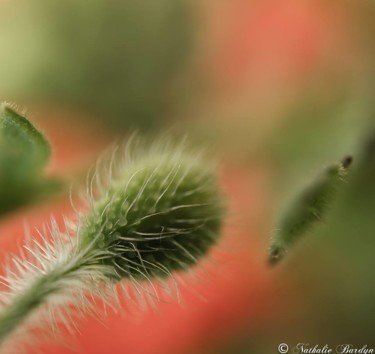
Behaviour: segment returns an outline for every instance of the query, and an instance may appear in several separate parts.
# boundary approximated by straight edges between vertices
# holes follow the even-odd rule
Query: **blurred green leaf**
[[[58,182],[51,179],[47,179],[42,176],[42,172],[49,160],[51,152],[50,145],[41,133],[24,117],[15,112],[9,105],[2,103],[0,109],[0,214],[1,214],[27,203],[43,194],[51,192],[58,186]]]

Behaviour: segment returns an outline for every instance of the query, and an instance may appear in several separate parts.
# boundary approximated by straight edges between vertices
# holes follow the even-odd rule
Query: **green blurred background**
[[[238,312],[230,322],[220,324],[223,335],[218,338],[207,335],[215,332],[221,317],[202,332],[191,337],[190,348],[174,346],[174,353],[261,354],[277,353],[277,346],[285,341],[291,348],[299,343],[336,346],[340,344],[375,347],[375,102],[373,97],[375,77],[375,5],[371,1],[259,0],[122,0],[2,0],[0,4],[0,94],[2,98],[30,108],[41,125],[51,132],[64,156],[76,153],[64,147],[89,132],[94,154],[108,143],[135,130],[151,135],[163,131],[188,133],[192,141],[208,148],[219,160],[224,180],[231,180],[229,192],[234,203],[242,198],[243,184],[236,184],[240,176],[251,185],[255,175],[261,175],[261,192],[232,210],[233,220],[225,233],[226,244],[230,244],[232,229],[243,224],[235,250],[245,248],[250,260],[236,269],[244,278],[232,292],[240,292],[249,287],[252,294],[260,293],[269,300],[252,303],[258,314],[254,318],[243,308],[234,305],[230,298],[222,298],[221,306]],[[269,243],[277,216],[323,168],[349,154],[354,156],[354,163],[346,184],[325,219],[287,254],[287,258],[272,270],[266,266]],[[252,284],[258,273],[267,279],[267,289],[259,289]],[[149,353],[169,353],[156,346]],[[87,166],[91,158],[84,156],[79,164]],[[134,347],[128,353],[142,353]],[[139,338],[145,335],[140,327]]]

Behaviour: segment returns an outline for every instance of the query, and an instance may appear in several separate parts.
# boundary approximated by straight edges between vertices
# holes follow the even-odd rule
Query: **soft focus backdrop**
[[[375,222],[375,149],[374,112],[375,6],[371,1],[275,0],[20,0],[1,0],[0,5],[0,98],[27,108],[31,118],[50,138],[54,151],[49,173],[60,175],[76,188],[84,184],[86,172],[95,159],[109,144],[126,139],[133,131],[152,136],[164,131],[188,134],[191,141],[205,148],[218,160],[222,186],[229,199],[229,213],[222,241],[202,265],[185,277],[187,286],[181,289],[182,303],[160,303],[156,311],[150,310],[123,317],[110,311],[103,324],[89,318],[80,324],[81,335],[66,338],[66,343],[48,344],[42,348],[45,353],[70,353],[72,346],[77,353],[180,354],[276,354],[279,343],[287,343],[291,348],[298,343],[367,346],[375,349],[375,284],[374,280]],[[292,198],[326,166],[348,154],[354,155],[353,169],[346,187],[321,225],[288,253],[287,258],[272,270],[267,264],[268,248],[278,214]],[[24,222],[31,227],[42,227],[52,215],[72,214],[68,193],[61,194],[4,215],[0,222],[1,260],[10,252],[16,252],[24,234]]]

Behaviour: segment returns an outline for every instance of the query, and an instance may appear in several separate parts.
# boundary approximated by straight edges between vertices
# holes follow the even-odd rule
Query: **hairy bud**
[[[150,150],[124,164],[108,182],[108,185],[93,203],[90,212],[83,222],[80,232],[81,248],[93,242],[92,246],[108,250],[110,256],[101,262],[113,266],[113,274],[117,279],[130,277],[141,278],[164,277],[174,270],[186,269],[197,262],[208,250],[218,238],[223,211],[222,198],[218,190],[216,178],[212,170],[198,158],[178,148],[174,150],[152,146]]]
[[[347,174],[347,170],[352,162],[352,157],[347,155],[340,163],[329,166],[321,176],[311,185],[302,192],[282,217],[279,222],[277,229],[277,234],[273,240],[271,246],[269,258],[270,263],[274,264],[280,260],[291,246],[307,232],[318,222],[322,220],[326,213],[330,205],[334,200],[338,191],[344,183],[344,178]]]

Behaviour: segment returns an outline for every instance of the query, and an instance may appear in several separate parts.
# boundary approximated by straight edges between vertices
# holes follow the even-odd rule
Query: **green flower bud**
[[[270,256],[269,260],[271,264],[278,262],[292,245],[305,234],[317,223],[323,219],[330,205],[334,200],[337,193],[340,188],[344,183],[348,168],[352,162],[352,156],[347,156],[339,163],[327,168],[323,175],[318,178],[312,185],[302,192],[282,217],[277,228],[277,233],[272,242],[270,250]]]
[[[175,271],[190,269],[206,254],[219,237],[223,214],[223,201],[213,170],[197,156],[180,148],[158,143],[147,148],[136,148],[133,156],[122,161],[112,159],[105,176],[100,170],[94,175],[99,187],[95,192],[89,185],[90,205],[88,212],[78,216],[78,224],[66,222],[66,230],[62,231],[53,221],[48,233],[39,241],[32,239],[25,247],[28,253],[12,259],[12,265],[7,268],[2,281],[8,289],[0,293],[0,344],[8,340],[12,333],[28,327],[34,328],[46,321],[36,321],[39,315],[44,319],[48,317],[53,328],[57,317],[69,330],[71,326],[69,311],[73,308],[82,314],[96,312],[95,303],[90,299],[99,298],[105,303],[111,303],[116,296],[117,288],[115,282],[123,278],[130,280],[138,288],[141,280],[149,282],[155,278],[164,279]]]
[[[140,156],[137,156],[121,167],[110,179],[107,186],[92,204],[91,209],[83,221],[79,232],[80,247],[85,248],[88,244],[108,251],[110,256],[102,260],[104,264],[113,266],[112,278],[141,278],[165,277],[175,270],[187,269],[198,261],[218,239],[223,213],[223,203],[213,171],[197,157],[178,148],[174,150],[154,146]]]

